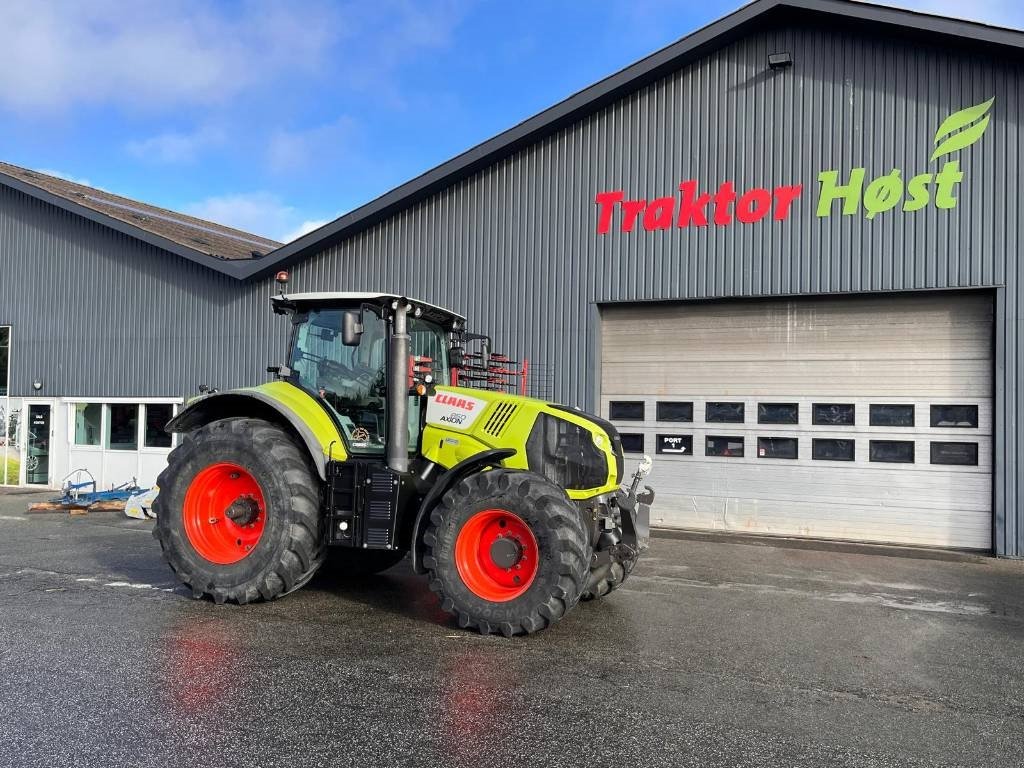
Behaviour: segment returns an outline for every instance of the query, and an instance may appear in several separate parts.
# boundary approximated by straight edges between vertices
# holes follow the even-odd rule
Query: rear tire
[[[323,562],[326,550],[319,494],[320,483],[305,454],[281,427],[259,419],[233,418],[211,422],[185,436],[181,445],[169,454],[168,465],[158,478],[159,493],[153,505],[157,520],[154,531],[167,562],[196,598],[206,595],[218,603],[230,601],[241,604],[273,599],[288,594],[308,582]]]
[[[442,609],[455,615],[460,628],[476,628],[483,634],[499,632],[507,636],[536,632],[558,621],[576,605],[587,579],[589,560],[588,537],[579,511],[570,503],[562,489],[535,473],[497,469],[474,474],[449,490],[430,514],[430,524],[424,536],[426,550],[423,563],[429,574],[431,589],[440,595]]]

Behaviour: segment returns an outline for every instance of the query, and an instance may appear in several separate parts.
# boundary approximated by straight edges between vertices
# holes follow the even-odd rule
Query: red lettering
[[[671,197],[662,197],[654,200],[649,204],[644,213],[643,220],[644,229],[648,231],[671,228],[673,223],[673,212],[675,204],[675,199]]]
[[[742,223],[753,223],[760,220],[766,216],[771,209],[772,195],[768,190],[763,188],[753,188],[740,197],[736,206],[736,219]]]
[[[622,203],[623,213],[622,232],[632,232],[639,216],[647,204],[647,200],[628,200]]]
[[[475,403],[462,398],[458,398],[453,396],[442,393],[438,393],[436,397],[436,401],[438,404],[447,405],[469,411],[474,409]]]
[[[787,218],[792,204],[800,195],[802,191],[802,185],[784,186],[776,187],[773,192],[775,199],[775,209],[773,218],[779,222]]]
[[[624,198],[624,191],[610,191],[596,194],[595,201],[599,207],[599,217],[597,229],[597,234],[606,234],[610,231],[615,205],[621,202]]]
[[[679,189],[684,193],[680,204],[677,227],[685,227],[693,224],[697,226],[707,226],[707,219],[704,209],[711,199],[711,195],[707,193],[697,196],[697,180],[689,180],[680,184]]]
[[[732,218],[728,210],[729,205],[736,201],[736,196],[732,181],[726,181],[720,187],[714,198],[714,223],[718,226],[724,226],[728,225],[732,222]]]

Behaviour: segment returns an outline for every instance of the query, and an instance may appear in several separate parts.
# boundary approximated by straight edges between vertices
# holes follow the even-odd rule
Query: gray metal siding
[[[0,185],[0,325],[12,325],[11,396],[108,396],[184,396],[194,394],[201,382],[221,387],[250,384],[267,378],[263,370],[269,361],[280,359],[282,328],[269,311],[270,285],[245,284]],[[37,394],[31,387],[36,378],[44,384]]]

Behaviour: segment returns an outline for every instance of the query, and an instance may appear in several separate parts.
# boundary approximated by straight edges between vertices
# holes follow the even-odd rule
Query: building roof
[[[281,243],[232,228],[120,196],[98,189],[0,161],[0,183],[115,228],[158,246],[216,268],[227,266],[223,262],[257,259],[280,247]]]

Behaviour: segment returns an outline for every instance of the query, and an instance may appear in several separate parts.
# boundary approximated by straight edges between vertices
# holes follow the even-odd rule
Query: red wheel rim
[[[210,562],[225,565],[240,561],[249,555],[261,537],[265,526],[266,506],[262,490],[250,472],[236,464],[223,462],[208,466],[197,474],[186,492],[183,510],[183,523],[188,540],[199,555]]]
[[[474,595],[492,602],[506,602],[523,594],[531,585],[538,571],[539,549],[534,534],[525,521],[507,510],[487,509],[476,513],[465,522],[455,542],[455,558],[458,571],[463,581]]]

